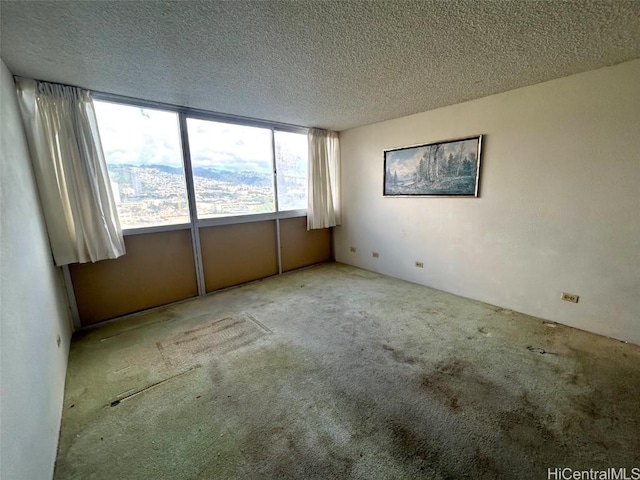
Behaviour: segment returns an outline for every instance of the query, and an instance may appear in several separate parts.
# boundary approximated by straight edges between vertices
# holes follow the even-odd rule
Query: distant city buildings
[[[122,228],[133,228],[184,223],[189,223],[189,212],[184,173],[178,170],[170,171],[152,166],[109,165],[109,172]],[[194,176],[198,216],[202,218],[263,213],[275,211],[275,199],[273,186],[268,175],[262,185],[239,183],[244,177],[237,175],[238,182],[222,181],[210,177]],[[306,208],[307,178],[287,176],[279,179],[279,201],[282,206],[292,208]]]

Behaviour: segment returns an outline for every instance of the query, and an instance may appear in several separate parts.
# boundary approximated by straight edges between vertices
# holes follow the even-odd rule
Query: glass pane
[[[198,217],[205,218],[273,212],[275,209],[271,147],[271,131],[267,129],[229,124],[189,118],[187,124]]]
[[[308,145],[307,136],[303,134],[275,131],[275,143],[278,189],[278,206],[280,211],[303,209],[307,209],[308,167]]]
[[[108,169],[121,223],[122,229],[184,223],[190,222],[177,113],[106,102],[94,101],[100,134]]]

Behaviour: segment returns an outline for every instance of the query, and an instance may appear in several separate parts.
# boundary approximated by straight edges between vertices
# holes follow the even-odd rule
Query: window
[[[278,206],[280,211],[307,209],[308,171],[308,145],[307,136],[303,134],[278,131],[274,131],[275,157],[277,169]]]
[[[192,182],[197,218],[203,219],[260,214],[273,214],[277,211],[298,211],[307,209],[308,167],[307,135],[271,127],[252,126],[193,117],[167,108],[150,108],[114,102],[110,100],[94,100],[100,135],[122,229],[190,224],[192,219],[187,188]],[[192,179],[186,179],[182,150],[182,136],[181,125],[186,125]],[[276,189],[273,181],[277,181],[278,208],[276,210]],[[180,115],[187,119],[184,124]]]
[[[94,101],[102,144],[120,220],[123,229],[186,223],[190,221],[177,113],[100,101]]]
[[[223,123],[189,118],[187,122],[187,126],[194,183],[198,218],[205,218],[275,212],[271,139],[271,129]]]

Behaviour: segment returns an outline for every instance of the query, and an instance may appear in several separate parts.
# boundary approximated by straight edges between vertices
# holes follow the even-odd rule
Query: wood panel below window
[[[200,229],[200,239],[206,291],[210,292],[223,288],[278,274],[276,224],[274,220],[266,221],[207,227]]]
[[[88,325],[115,317],[197,296],[197,284],[190,229],[172,231],[126,236],[125,241],[127,253],[118,259],[91,263],[70,265],[70,271],[82,326]]]
[[[332,238],[332,229],[322,229],[307,231],[307,217],[297,217],[280,220],[281,254],[282,268],[283,272],[331,260],[332,254],[331,244]]]

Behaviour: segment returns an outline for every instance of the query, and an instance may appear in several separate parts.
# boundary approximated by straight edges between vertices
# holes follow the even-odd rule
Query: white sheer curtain
[[[58,266],[119,257],[126,252],[99,135],[93,103],[88,91],[72,87],[35,81],[30,79],[17,79],[17,92],[50,241],[55,262]]]
[[[340,193],[340,161],[339,138],[338,133],[319,129],[310,129],[308,133],[309,157],[309,178],[307,224],[308,230],[332,227],[341,224]]]

